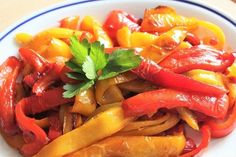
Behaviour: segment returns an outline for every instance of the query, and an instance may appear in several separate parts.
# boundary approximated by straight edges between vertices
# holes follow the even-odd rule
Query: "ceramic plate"
[[[230,17],[224,13],[214,8],[208,6],[199,2],[181,1],[153,0],[103,0],[99,1],[92,0],[88,1],[66,1],[35,13],[17,22],[13,25],[4,31],[0,35],[0,61],[1,63],[9,56],[18,54],[18,48],[14,41],[14,37],[16,33],[22,32],[26,32],[32,34],[39,32],[49,27],[57,26],[59,20],[66,16],[79,15],[81,18],[86,15],[90,15],[102,22],[109,11],[116,9],[122,9],[129,12],[133,14],[137,17],[142,17],[145,8],[151,8],[155,7],[159,5],[165,5],[173,7],[177,10],[177,12],[186,16],[197,17],[197,18],[213,22],[219,26],[224,30],[228,42],[235,51],[236,49],[235,39],[236,35],[236,22]],[[199,156],[208,157],[236,157],[236,151],[235,147],[236,143],[236,130],[227,137],[211,141],[210,146]],[[14,150],[7,145],[4,140],[0,136],[0,144],[1,142],[0,151],[0,157],[15,157],[20,156],[17,151]]]

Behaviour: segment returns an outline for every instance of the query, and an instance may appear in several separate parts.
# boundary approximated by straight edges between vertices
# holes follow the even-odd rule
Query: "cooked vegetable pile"
[[[115,156],[128,157],[151,157],[176,156],[187,157],[194,156],[207,147],[211,138],[220,138],[226,136],[234,130],[236,118],[236,70],[235,53],[227,44],[224,33],[221,28],[210,22],[190,17],[179,15],[173,8],[165,6],[159,6],[155,8],[146,9],[143,17],[139,19],[123,10],[112,10],[102,24],[91,16],[80,17],[74,16],[63,18],[56,27],[47,29],[33,36],[26,33],[20,33],[16,35],[16,41],[19,46],[19,58],[11,55],[0,67],[0,127],[2,135],[11,146],[17,149],[23,156],[46,157],[74,157],[83,156],[90,157],[94,156],[111,157]],[[192,136],[186,133],[185,126],[201,133],[201,144],[196,144]]]

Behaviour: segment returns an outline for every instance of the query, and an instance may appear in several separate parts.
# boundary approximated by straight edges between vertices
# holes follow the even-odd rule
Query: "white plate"
[[[26,32],[32,34],[34,34],[46,28],[58,25],[58,21],[62,18],[68,16],[74,15],[78,15],[82,17],[86,15],[90,15],[94,16],[97,20],[103,21],[105,16],[110,10],[115,9],[122,9],[127,11],[137,16],[138,17],[142,17],[145,8],[150,8],[154,7],[158,5],[165,5],[174,7],[179,13],[188,16],[192,16],[201,19],[205,20],[210,21],[220,26],[224,31],[226,35],[227,40],[234,50],[236,50],[235,38],[236,36],[236,22],[231,18],[225,14],[220,11],[206,5],[201,4],[188,1],[177,1],[155,0],[112,0],[94,1],[66,1],[48,8],[40,11],[21,20],[0,34],[0,62],[3,62],[8,56],[17,54],[17,46],[14,41],[14,34],[21,32]],[[220,139],[211,141],[210,145],[207,150],[202,153],[201,156],[206,157],[236,157],[236,151],[235,147],[236,143],[236,130],[228,136]],[[16,151],[9,147],[0,136],[0,144],[1,142],[0,151],[0,157],[13,157],[20,156]]]

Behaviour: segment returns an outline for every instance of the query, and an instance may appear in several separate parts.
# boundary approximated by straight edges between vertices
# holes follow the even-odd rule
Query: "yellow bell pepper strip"
[[[21,151],[25,156],[31,156],[38,152],[44,145],[48,143],[48,139],[46,134],[42,128],[41,128],[36,124],[35,123],[35,119],[27,117],[26,115],[30,114],[34,114],[43,112],[63,104],[65,104],[73,101],[73,99],[66,99],[62,97],[63,89],[61,88],[54,88],[56,89],[52,89],[45,92],[40,96],[36,96],[34,95],[23,99],[16,104],[15,112],[16,120],[25,137],[31,138],[31,140],[26,143],[22,146]]]
[[[83,124],[83,120],[81,115],[79,114],[75,114],[74,112],[73,117],[74,123],[73,124],[74,128],[78,128],[79,127]]]
[[[153,44],[158,37],[157,35],[152,34],[145,32],[134,32],[132,33],[131,33],[130,37],[131,47],[145,47],[150,45]]]
[[[194,18],[189,18],[179,15],[175,13],[174,9],[164,6],[160,6],[154,9],[146,9],[143,20],[141,26],[141,31],[148,32],[165,32],[176,26],[184,26],[188,28],[189,29],[193,29],[197,27],[197,20]]]
[[[233,64],[234,60],[234,56],[230,53],[222,51],[217,50],[211,47],[203,45],[198,45],[200,46],[194,46],[190,48],[187,49],[177,50],[173,52],[160,62],[159,65],[163,67],[167,68],[177,73],[182,73],[191,70],[196,69],[200,69],[213,71],[224,72],[227,68]]]
[[[55,38],[52,38],[49,44],[48,45],[47,49],[43,52],[41,54],[44,58],[48,60],[52,60],[53,58],[61,56],[66,58],[69,59],[72,57],[72,54],[71,54],[69,46],[63,41],[59,39]]]
[[[66,105],[62,106],[64,107],[63,122],[63,130],[62,128],[63,134],[65,134],[69,132],[73,129],[73,117],[71,111],[71,106]]]
[[[122,130],[116,134],[121,135],[134,135],[141,136],[146,135],[144,136],[151,135],[156,135],[169,129],[176,125],[179,121],[180,120],[177,115],[171,113],[167,120],[159,124],[157,123],[152,125],[146,126],[140,126],[139,122],[133,122],[133,126],[132,130],[128,130],[124,128],[126,130]],[[129,127],[129,123],[127,126]]]
[[[35,119],[35,125],[36,123],[39,127],[43,128],[45,128],[49,127],[50,123],[49,125],[49,121],[48,117],[44,117],[46,118],[38,119],[40,120]]]
[[[47,145],[42,148],[34,157],[43,157],[47,156],[54,157],[60,157],[67,154],[71,153],[75,151],[83,148],[89,145],[113,134],[117,132],[130,122],[133,118],[125,118],[123,112],[122,108],[119,106],[117,106],[100,113],[88,121],[86,123],[70,132],[59,137]]]
[[[104,100],[105,100],[103,104],[100,105],[103,105],[117,102],[120,102],[124,100],[124,97],[121,91],[117,85],[111,85],[105,92],[103,96]]]
[[[150,119],[146,120],[138,120],[131,122],[120,131],[121,132],[135,130],[137,130],[141,128],[151,126],[158,125],[163,123],[169,119],[171,115],[171,113],[170,113],[166,112],[168,113],[162,114],[159,116],[157,116],[157,118],[149,120]]]
[[[91,119],[100,113],[101,113],[114,107],[118,107],[116,106],[120,107],[121,106],[121,102],[117,102],[109,104],[99,106],[88,118],[87,121]]]
[[[94,41],[98,41],[102,43],[103,45],[104,43],[105,48],[109,48],[113,47],[113,43],[109,36],[108,35],[102,27],[101,24],[92,17],[90,16],[85,16],[83,20],[81,21],[80,28],[81,30],[90,32],[91,33],[94,35]]]
[[[62,28],[57,27],[53,28],[50,28],[39,33],[35,36],[33,38],[29,43],[27,46],[28,47],[38,52],[38,53],[42,53],[43,52],[47,49],[48,45],[50,42],[52,38],[63,39],[67,39],[71,37],[71,36],[75,34],[80,38],[80,37],[83,33],[83,31],[79,31],[66,28]]]
[[[15,100],[16,84],[17,78],[20,72],[21,66],[22,66],[20,61],[15,57],[9,57],[0,67],[0,129],[9,135],[13,135],[19,131],[18,126],[16,125],[14,112],[15,108]]]
[[[134,80],[127,82],[119,84],[118,85],[119,88],[126,91],[130,91],[136,93],[142,93],[148,91],[154,90],[158,88],[157,87],[149,82],[141,79],[138,79]]]
[[[229,67],[228,67],[226,71],[227,77],[232,78],[236,78],[236,63],[235,62]]]
[[[94,112],[96,108],[96,104],[94,90],[92,87],[88,89],[83,91],[76,95],[74,104],[71,110],[71,112],[76,113],[78,113],[85,116],[90,116],[92,112]]]
[[[199,129],[198,123],[196,117],[191,110],[188,109],[184,107],[179,107],[176,109],[179,114],[180,118],[184,120],[190,127],[196,130],[200,130]]]
[[[197,81],[208,84],[209,85],[215,86],[223,89],[226,90],[224,84],[223,75],[220,73],[219,73],[205,70],[195,69],[197,70],[192,70],[185,73],[188,76]]]
[[[79,20],[79,16],[69,16],[71,17],[62,18],[64,19],[60,20],[60,27],[63,28],[67,28],[75,30],[77,29]]]
[[[167,52],[162,48],[156,45],[153,44],[149,46],[144,48],[140,53],[141,56],[145,58],[149,59],[157,63],[158,63],[166,57],[169,53]]]
[[[24,46],[28,44],[32,39],[33,38],[32,35],[25,33],[19,33],[17,34],[16,34],[15,38],[16,42],[22,46]]]
[[[216,48],[216,49],[223,50],[223,49],[225,45],[225,35],[222,29],[218,26],[208,21],[205,21],[197,20],[197,29],[193,29],[195,30],[189,32],[193,33],[196,37],[198,37],[202,43],[203,44],[212,46]]]
[[[201,151],[208,146],[209,143],[211,138],[211,134],[209,126],[205,125],[203,125],[200,130],[201,130],[202,135],[202,139],[200,144],[193,150],[190,152],[180,155],[180,157],[192,157],[197,154]]]
[[[182,42],[183,42],[187,35],[187,31],[185,27],[182,27],[178,26],[180,27],[175,27],[164,33],[159,36],[154,42],[154,44],[168,51],[170,51],[174,49]]]
[[[93,156],[112,157],[116,156],[125,157],[154,157],[175,156],[179,156],[181,153],[185,145],[186,140],[184,136],[182,135],[176,135],[174,136],[120,136],[113,136],[103,140],[90,146],[71,154],[64,156],[67,157],[77,157],[82,156],[86,157]]]
[[[119,46],[124,47],[131,47],[131,35],[132,31],[126,26],[123,27],[117,30],[116,36],[116,40],[117,40]]]
[[[180,43],[173,51],[175,51],[183,49],[191,48],[193,46],[189,43],[184,41]],[[170,53],[171,53],[171,52],[170,51]]]
[[[97,103],[101,105],[104,104],[108,104],[110,99],[110,98],[108,99],[104,97],[105,92],[112,86],[118,84],[126,82],[128,82],[137,78],[137,76],[129,72],[125,73],[123,73],[113,78],[111,78],[104,80],[100,80],[96,82],[95,94]],[[117,99],[115,100],[117,100],[116,102],[119,100]],[[121,92],[120,95],[122,96]],[[115,90],[117,91],[116,88]],[[114,94],[116,94],[115,92]],[[121,98],[120,96],[119,98]],[[123,98],[122,99],[123,101]]]

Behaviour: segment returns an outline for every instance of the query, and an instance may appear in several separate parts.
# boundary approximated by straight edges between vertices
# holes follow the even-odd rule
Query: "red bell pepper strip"
[[[16,57],[9,57],[0,67],[0,126],[3,131],[7,134],[11,135],[19,131],[17,126],[15,122],[15,118],[14,111],[15,104],[16,80],[20,71],[21,63]]]
[[[60,74],[62,70],[62,68],[64,67],[59,64],[55,63],[51,63],[49,67],[48,65],[48,70],[44,73],[42,75],[34,84],[32,90],[32,92],[36,94],[37,95],[41,95],[50,85],[54,83],[60,79]]]
[[[186,139],[186,143],[184,148],[182,152],[182,154],[183,154],[193,151],[195,148],[196,150],[196,144],[193,140],[192,138],[187,137]]]
[[[140,77],[153,83],[157,85],[160,85],[164,87],[182,90],[186,91],[202,93],[202,94],[217,95],[221,95],[227,92],[225,90],[216,87],[201,83],[183,75],[175,73],[167,69],[161,67],[156,63],[152,61],[144,58],[138,68],[131,70]]]
[[[197,146],[197,148],[190,152],[186,153],[182,155],[179,156],[181,157],[192,157],[197,154],[205,148],[207,147],[211,138],[211,134],[209,126],[205,125],[204,124],[201,128],[202,138],[201,142],[199,146]]]
[[[188,42],[193,46],[201,45],[200,44],[200,39],[195,35],[191,33],[187,33],[186,38],[183,40]]]
[[[132,31],[137,31],[141,28],[140,27],[138,23],[138,19],[137,19],[132,15],[127,13],[127,12],[120,10],[114,10],[110,12],[103,26],[106,31],[108,34],[113,40],[114,41],[116,41],[116,34],[117,30],[125,26],[126,26]]]
[[[38,54],[32,50],[27,48],[20,48],[19,51],[21,56],[23,60],[31,65],[35,68],[36,72],[33,74],[29,75],[24,78],[24,80],[28,85],[33,86],[32,92],[37,94],[38,95],[42,94],[50,85],[59,79],[59,76],[63,66],[64,66],[64,63],[50,63],[48,62],[42,57]]]
[[[219,97],[204,95],[198,93],[188,92],[184,92],[171,89],[159,89],[161,90],[157,90],[141,93],[125,100],[123,101],[122,106],[124,110],[125,115],[128,116],[140,116],[148,114],[152,114],[156,112],[158,109],[162,108],[166,108],[170,109],[178,107],[186,107],[192,110],[194,110],[205,114],[212,117],[218,118],[222,118],[226,115],[228,108],[228,98],[227,94],[223,95]]]
[[[198,46],[194,46],[190,48],[178,50],[174,51],[160,62],[159,65],[163,67],[171,70],[174,72],[178,73],[182,73],[191,70],[196,69],[211,70],[209,71],[224,72],[234,61],[234,56],[230,53],[225,52],[214,49],[208,46],[202,45]]]
[[[41,76],[40,77],[40,73],[36,72],[26,75],[23,79],[23,82],[30,87],[34,87],[33,86]]]
[[[50,125],[48,134],[48,138],[51,140],[53,140],[58,137],[62,135],[62,127],[61,123],[59,119],[59,114],[57,113],[51,113],[49,116],[49,121]]]
[[[49,73],[44,75],[41,78],[35,82],[32,88],[32,92],[36,94],[38,96],[40,96],[43,92],[47,90],[49,86],[59,79],[60,78],[53,73]]]
[[[236,105],[234,105],[234,107],[231,113],[230,112],[226,120],[220,122],[214,119],[212,119],[206,122],[207,126],[208,124],[211,130],[211,136],[214,138],[218,138],[223,137],[227,135],[233,131],[233,130],[236,126]]]
[[[35,123],[35,119],[27,117],[26,115],[30,114],[34,114],[49,110],[60,105],[68,103],[73,101],[73,99],[66,99],[62,97],[63,89],[61,88],[54,88],[56,89],[49,90],[45,92],[40,96],[33,96],[22,99],[21,101],[17,103],[15,110],[15,114],[18,125],[23,132],[29,133],[29,132],[33,134],[34,136],[34,141],[31,142],[24,145],[23,146],[21,150],[24,155],[26,156],[30,156],[38,152],[44,145],[48,143],[48,139],[46,134],[43,129],[42,129]]]
[[[19,51],[20,56],[23,60],[24,61],[28,63],[33,66],[36,71],[42,73],[47,70],[48,66],[49,63],[42,57],[38,54],[32,50],[28,48],[20,48]]]

